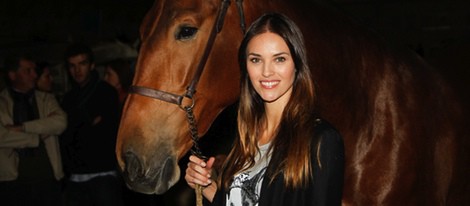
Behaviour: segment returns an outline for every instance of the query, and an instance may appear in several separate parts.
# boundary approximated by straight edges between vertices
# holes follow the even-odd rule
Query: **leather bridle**
[[[197,142],[199,138],[197,132],[197,126],[194,115],[192,110],[195,104],[194,97],[197,85],[204,69],[214,43],[216,38],[217,34],[221,32],[226,14],[231,1],[232,0],[222,0],[221,3],[216,20],[213,26],[203,54],[199,62],[192,80],[186,90],[186,93],[182,95],[176,94],[142,86],[132,85],[129,89],[129,93],[138,94],[144,96],[161,100],[170,103],[178,105],[182,109],[186,111],[187,116],[190,126],[190,131],[192,139],[194,143],[193,146],[192,153],[200,157],[204,157],[201,153]],[[240,18],[240,24],[243,34],[245,31],[245,20],[243,8],[243,0],[235,0],[238,10]],[[191,100],[191,105],[183,105],[183,98],[187,98]]]

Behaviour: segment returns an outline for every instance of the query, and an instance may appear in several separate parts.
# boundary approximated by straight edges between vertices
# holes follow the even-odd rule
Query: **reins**
[[[217,35],[222,30],[226,14],[231,1],[232,0],[221,0],[221,3],[216,20],[213,26],[202,56],[199,62],[192,80],[186,90],[185,95],[180,95],[142,86],[132,85],[129,89],[129,93],[138,94],[144,96],[161,100],[170,103],[178,105],[181,109],[185,111],[189,125],[189,130],[193,144],[191,149],[191,153],[202,159],[207,160],[207,157],[204,156],[201,151],[198,143],[199,139],[196,119],[193,113],[193,109],[195,104],[194,95],[196,92],[196,88],[206,64]],[[240,18],[240,26],[244,34],[245,32],[245,20],[243,8],[243,0],[235,0]],[[196,190],[196,206],[202,206],[202,191],[203,189],[201,185],[196,185],[195,192]],[[189,98],[191,101],[190,105],[183,105],[183,98]]]

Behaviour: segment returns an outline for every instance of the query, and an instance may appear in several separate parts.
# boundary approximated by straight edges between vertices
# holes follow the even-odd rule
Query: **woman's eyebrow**
[[[278,56],[287,55],[289,55],[289,53],[287,52],[281,52],[279,53],[272,55],[276,57]]]
[[[262,55],[255,53],[251,53],[253,52],[247,54],[249,55],[246,56],[255,56],[259,57]]]

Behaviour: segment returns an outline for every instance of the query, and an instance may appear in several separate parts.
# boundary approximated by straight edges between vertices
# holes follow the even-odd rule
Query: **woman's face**
[[[38,77],[37,82],[37,89],[41,91],[51,92],[52,90],[52,85],[53,79],[50,73],[50,71],[48,67],[44,68],[42,74]]]
[[[119,77],[115,71],[108,66],[105,68],[104,79],[104,80],[117,89],[119,89],[120,85],[120,82]]]
[[[271,102],[280,101],[286,104],[289,99],[292,92],[292,87],[295,77],[295,66],[293,58],[287,45],[283,38],[274,33],[267,32],[262,34],[258,35],[251,39],[247,46],[247,57],[246,61],[249,77],[254,88],[265,102]]]

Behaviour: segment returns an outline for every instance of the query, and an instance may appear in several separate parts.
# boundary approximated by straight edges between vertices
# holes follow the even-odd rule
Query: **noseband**
[[[222,0],[216,20],[213,26],[203,54],[200,60],[195,73],[191,82],[187,88],[185,94],[181,95],[141,86],[132,85],[129,89],[129,93],[137,94],[148,97],[157,99],[177,105],[186,112],[188,120],[190,124],[190,131],[192,139],[194,143],[191,150],[193,154],[204,158],[198,146],[197,142],[199,138],[197,132],[197,127],[194,115],[192,110],[195,103],[193,97],[196,92],[196,88],[203,71],[211,50],[215,41],[217,34],[221,32],[226,14],[231,1],[232,0]],[[245,21],[243,7],[243,0],[235,0],[238,10],[240,18],[240,24],[243,34],[245,31]],[[183,98],[187,98],[191,100],[191,105],[183,105]]]

